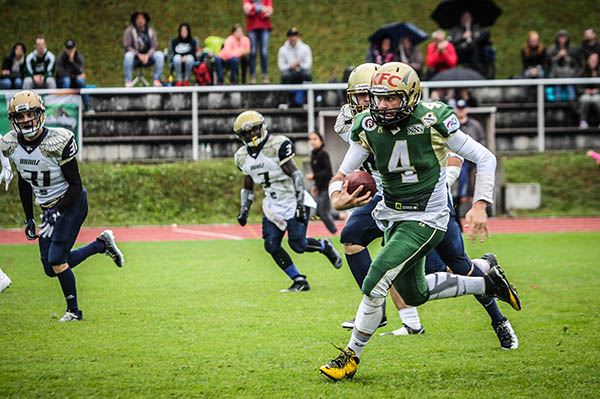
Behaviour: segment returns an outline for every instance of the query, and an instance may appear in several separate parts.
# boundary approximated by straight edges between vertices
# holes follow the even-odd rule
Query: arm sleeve
[[[449,149],[468,160],[474,162],[477,167],[477,171],[473,201],[483,200],[489,203],[493,203],[493,195],[496,165],[496,158],[488,149],[471,138],[460,129],[447,140],[446,144]]]
[[[352,126],[353,120],[352,112],[349,104],[344,104],[341,108],[336,120],[334,127],[334,131],[346,142],[350,142],[350,130]]]
[[[134,43],[133,32],[130,31],[135,28],[129,27],[124,31],[123,40],[123,46],[126,52],[131,52],[135,55],[139,54],[138,53],[137,49],[134,47]]]
[[[60,166],[65,180],[70,184],[63,198],[56,204],[56,208],[61,212],[75,204],[75,203],[81,194],[82,188],[82,184],[77,162],[76,158]]]
[[[279,164],[281,165],[287,162],[292,158],[295,156],[295,151],[293,143],[288,139],[283,142],[279,148],[278,152]]]
[[[33,212],[33,199],[32,195],[33,195],[32,189],[30,184],[23,179],[19,173],[18,176],[18,184],[19,196],[21,201],[25,216],[26,220],[34,219]]]
[[[347,176],[349,174],[360,167],[363,162],[367,159],[369,155],[369,151],[363,147],[357,142],[351,141],[350,146],[338,171]]]

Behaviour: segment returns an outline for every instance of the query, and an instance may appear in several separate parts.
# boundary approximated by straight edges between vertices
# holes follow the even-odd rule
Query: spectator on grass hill
[[[527,35],[526,41],[521,51],[521,56],[523,67],[522,76],[526,78],[544,78],[545,74],[545,68],[548,60],[546,50],[540,40],[538,32],[534,31],[530,31]]]
[[[162,86],[161,78],[164,61],[164,57],[162,52],[157,50],[157,35],[155,29],[148,25],[150,18],[149,14],[144,11],[136,11],[131,16],[131,25],[125,31],[123,37],[123,45],[126,52],[124,56],[124,63],[125,83],[126,87],[133,87],[132,77],[133,69],[137,67],[148,67],[154,65],[153,86]]]
[[[190,25],[184,22],[179,25],[178,30],[178,36],[170,41],[171,52],[173,53],[172,59],[176,74],[176,81],[175,86],[189,86],[189,79],[195,60],[195,55],[197,51],[197,42],[192,36]],[[185,67],[184,75],[182,77],[182,68],[183,64]]]
[[[260,51],[261,68],[262,76],[262,83],[269,83],[268,72],[268,44],[271,30],[274,28],[270,19],[273,13],[273,7],[272,0],[243,0],[243,10],[246,17],[246,32],[251,42],[250,59],[249,57],[250,67],[250,74],[249,83],[252,84],[256,83],[256,62],[257,52]]]
[[[1,90],[14,89],[20,89],[22,88],[25,71],[25,59],[26,47],[22,42],[18,42],[13,45],[10,53],[4,59],[2,64],[0,86]]]
[[[597,39],[597,35],[593,28],[587,28],[584,32],[584,38],[581,44],[581,56],[584,61],[588,60],[589,56],[594,53],[600,54],[600,43]]]
[[[581,70],[581,63],[579,51],[574,47],[570,46],[570,41],[568,31],[563,29],[558,32],[556,38],[556,42],[548,49],[549,67],[548,77],[553,78],[568,78],[580,76]],[[548,101],[572,101],[576,99],[576,93],[573,85],[561,85],[557,86],[548,86],[546,92]]]
[[[597,84],[593,85],[583,85],[583,94],[579,97],[580,111],[580,128],[589,128],[589,123],[600,124],[600,85]],[[600,67],[599,65],[600,53],[591,53],[588,58],[584,68],[583,77],[594,77],[596,78],[600,76]]]
[[[32,52],[28,54],[25,60],[25,72],[26,76],[23,82],[23,89],[41,89],[45,88],[52,89],[56,88],[56,82],[53,76],[55,67],[55,57],[53,53],[47,49],[45,39],[44,37],[38,36],[35,40],[35,48]]]
[[[483,74],[482,64],[484,60],[482,58],[483,54],[483,50],[487,45],[491,45],[489,31],[481,29],[478,24],[474,24],[472,14],[468,11],[464,11],[461,16],[461,21],[460,25],[453,28],[450,34],[452,45],[453,43],[457,56],[457,65],[461,65],[475,70]]]
[[[247,70],[248,60],[248,55],[250,51],[251,44],[249,38],[244,35],[240,24],[235,24],[232,28],[231,33],[227,38],[222,48],[214,60],[217,74],[218,84],[224,84],[223,65],[230,67],[230,84],[238,84],[237,78],[240,61],[242,68],[242,83],[245,83],[245,78]]]
[[[71,88],[72,86],[76,88],[85,88],[86,86],[85,75],[83,71],[84,59],[77,50],[75,42],[71,39],[65,40],[65,48],[59,55],[57,59],[56,68],[57,70],[56,75],[58,86],[62,88]],[[89,111],[90,99],[88,95],[82,95],[82,100],[85,110]]]
[[[333,176],[331,164],[329,156],[324,147],[324,143],[321,135],[316,132],[309,133],[309,142],[312,148],[310,159],[312,172],[306,176],[307,180],[314,180],[314,185],[312,193],[316,200],[317,204],[316,215],[320,217],[329,232],[333,234],[337,231],[332,213],[331,204],[328,193],[328,188],[329,182]]]
[[[457,63],[457,57],[455,49],[452,43],[447,40],[445,32],[442,30],[437,30],[432,34],[433,42],[427,46],[427,52],[426,61],[428,69],[427,73],[429,79],[441,71],[455,67]]]
[[[388,62],[398,61],[399,57],[397,53],[393,51],[392,46],[392,39],[388,36],[383,36],[380,42],[374,44],[370,47],[366,57],[366,63],[375,63],[381,65]]]
[[[401,42],[398,49],[399,53],[399,61],[409,65],[417,72],[420,77],[422,76],[423,68],[423,62],[424,64],[423,56],[420,50],[412,45],[412,43],[409,38],[405,37],[401,38]]]
[[[300,83],[308,81],[312,81],[311,69],[312,65],[312,52],[310,46],[301,41],[299,37],[299,32],[297,28],[293,27],[288,30],[287,35],[287,40],[279,50],[278,55],[278,64],[282,77],[282,83],[287,84]]]

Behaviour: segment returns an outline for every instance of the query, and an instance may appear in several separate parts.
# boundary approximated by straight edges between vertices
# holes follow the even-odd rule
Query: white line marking
[[[226,234],[217,233],[185,229],[177,228],[173,228],[173,230],[172,231],[177,233],[192,234],[204,236],[221,238],[225,239],[236,240],[243,240],[243,238],[238,236]]]

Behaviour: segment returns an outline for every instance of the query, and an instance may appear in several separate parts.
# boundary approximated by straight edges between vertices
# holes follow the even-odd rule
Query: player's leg
[[[275,262],[288,277],[293,280],[293,284],[287,289],[281,290],[281,292],[306,291],[310,289],[306,276],[302,275],[297,269],[288,253],[282,248],[281,244],[285,231],[280,230],[275,224],[271,222],[265,217],[263,217],[262,226],[262,232],[265,250],[271,255]]]
[[[318,239],[310,237],[306,237],[306,232],[308,224],[308,219],[304,222],[299,222],[294,218],[287,221],[288,243],[293,251],[297,253],[310,252],[319,252],[326,256],[335,268],[338,269],[342,267],[342,257],[329,239]],[[306,206],[306,214],[309,215],[309,208]]]

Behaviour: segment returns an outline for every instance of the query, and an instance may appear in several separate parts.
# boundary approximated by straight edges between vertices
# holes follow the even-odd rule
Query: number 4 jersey
[[[48,205],[59,199],[67,190],[69,185],[62,173],[61,166],[70,161],[76,156],[78,150],[73,133],[67,129],[59,128],[45,128],[40,137],[30,143],[21,137],[13,130],[8,133],[0,139],[0,149],[5,156],[13,161],[21,177],[31,185],[35,196],[35,202],[39,205]]]

